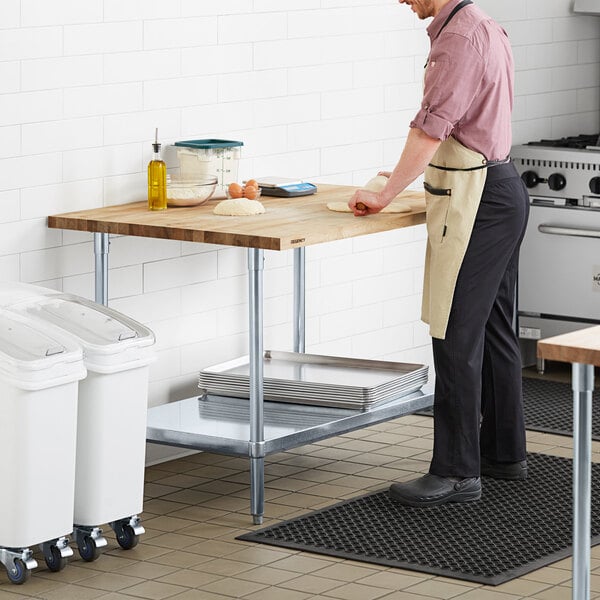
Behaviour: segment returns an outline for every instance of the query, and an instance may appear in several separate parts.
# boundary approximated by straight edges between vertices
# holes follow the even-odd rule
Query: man
[[[430,326],[436,375],[434,407],[434,448],[429,473],[413,481],[391,484],[390,495],[399,502],[412,506],[427,506],[450,502],[477,501],[481,496],[480,474],[503,479],[526,479],[527,471],[521,383],[521,359],[513,322],[519,247],[525,230],[529,209],[527,192],[508,156],[511,144],[511,117],[513,98],[513,59],[506,32],[470,0],[398,0],[410,6],[420,19],[433,18],[427,29],[432,44],[426,67],[422,105],[413,121],[399,161],[381,192],[357,191],[348,204],[357,217],[377,213],[424,171],[428,234],[422,317]]]

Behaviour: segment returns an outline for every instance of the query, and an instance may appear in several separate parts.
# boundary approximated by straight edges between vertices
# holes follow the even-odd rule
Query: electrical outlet
[[[528,339],[537,340],[541,339],[541,329],[537,328],[519,326],[519,337],[523,339]]]

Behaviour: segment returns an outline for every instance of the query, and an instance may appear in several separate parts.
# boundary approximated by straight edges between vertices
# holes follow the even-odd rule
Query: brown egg
[[[254,186],[246,185],[243,190],[243,196],[248,199],[253,200],[257,198],[258,194],[258,188]]]
[[[232,198],[239,198],[243,197],[243,189],[241,185],[237,183],[234,182],[229,185],[228,190],[229,196]]]
[[[250,179],[246,181],[246,186],[250,186],[253,187],[258,188],[258,184],[256,180],[254,179]]]

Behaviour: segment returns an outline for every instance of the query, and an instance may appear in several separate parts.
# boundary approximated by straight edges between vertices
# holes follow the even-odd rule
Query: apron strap
[[[510,156],[505,159],[488,161],[487,160],[481,165],[472,167],[464,168],[460,168],[448,167],[437,165],[431,163],[427,166],[434,168],[445,171],[449,171],[453,172],[460,171],[473,171],[493,167],[499,165],[508,163],[510,160]]]
[[[443,30],[450,22],[457,12],[469,4],[473,4],[472,0],[463,0],[458,4],[456,5],[447,18],[431,43],[433,43],[441,33]],[[426,69],[429,61],[429,57],[428,57],[424,66]]]
[[[449,23],[458,11],[459,11],[466,6],[473,3],[472,0],[463,0],[458,4],[456,5],[449,15],[439,31],[434,39],[435,40],[440,35],[443,30]]]

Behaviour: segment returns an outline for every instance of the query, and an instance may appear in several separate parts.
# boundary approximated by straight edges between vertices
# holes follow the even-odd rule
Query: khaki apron
[[[422,306],[422,320],[430,325],[430,336],[444,340],[458,274],[469,242],[487,176],[486,158],[482,155],[465,147],[451,136],[441,144],[424,173],[426,204],[426,223],[428,236],[425,265]]]

